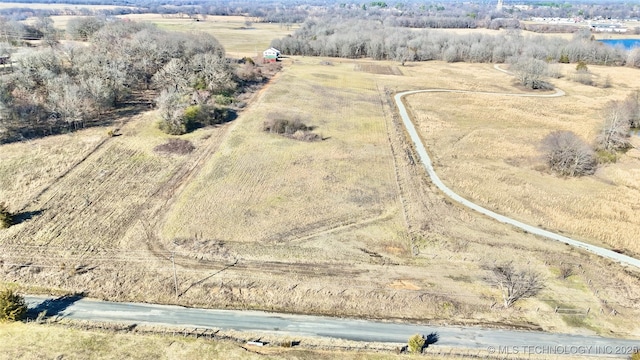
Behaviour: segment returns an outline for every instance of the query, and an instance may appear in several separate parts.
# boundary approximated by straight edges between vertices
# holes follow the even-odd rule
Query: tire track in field
[[[23,212],[30,206],[34,204],[39,201],[41,196],[48,191],[55,185],[58,183],[70,173],[77,168],[82,164],[90,157],[103,147],[103,145],[113,138],[110,137],[105,137],[92,149],[83,157],[74,163],[61,174],[53,179],[51,182],[30,199],[26,201],[24,205],[17,212]],[[131,116],[128,116],[126,120],[122,122],[120,127],[124,127],[130,122],[132,118],[139,116],[140,115],[135,115]]]
[[[242,118],[240,116],[230,124],[222,125],[227,127],[219,139],[210,141],[205,151],[192,162],[188,162],[175,172],[169,180],[164,185],[154,192],[146,203],[142,211],[138,212],[141,215],[130,220],[130,224],[143,219],[156,219],[152,226],[149,222],[151,227],[149,236],[154,237],[145,241],[147,249],[155,256],[160,259],[167,259],[166,254],[170,252],[162,241],[162,227],[166,222],[170,214],[173,207],[188,183],[200,173],[206,163],[221,146],[227,142]],[[280,77],[281,72],[278,72],[255,94],[251,98],[247,107],[261,99],[270,85]],[[166,200],[161,206],[151,207],[151,199],[162,195]],[[192,262],[192,259],[185,257],[180,257],[182,261],[187,261]],[[164,210],[163,216],[159,217],[161,210]]]
[[[518,228],[532,234],[540,236],[578,248],[625,265],[629,265],[640,268],[640,260],[600,247],[579,241],[536,227],[529,225],[492,211],[468,200],[457,194],[444,184],[435,171],[430,158],[420,137],[403,102],[403,98],[410,95],[421,93],[438,92],[480,94],[500,96],[514,96],[548,98],[564,96],[564,91],[558,89],[554,94],[532,94],[502,93],[446,89],[424,89],[397,93],[394,98],[404,125],[411,139],[414,144],[420,160],[432,181],[437,188],[450,198],[462,205],[501,222]],[[496,66],[499,71],[509,73]]]
[[[92,149],[83,157],[74,163],[62,173],[53,179],[53,180],[30,199],[26,201],[22,207],[17,211],[20,213],[24,212],[27,208],[34,204],[38,202],[43,195],[70,173],[77,168],[83,163],[92,155],[98,151],[109,139],[108,137],[103,139]]]

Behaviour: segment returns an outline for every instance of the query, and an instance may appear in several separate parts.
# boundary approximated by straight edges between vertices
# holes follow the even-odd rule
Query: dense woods
[[[182,133],[197,121],[206,122],[215,117],[219,121],[224,112],[216,107],[216,95],[230,96],[236,88],[236,74],[225,57],[224,49],[215,38],[206,34],[190,34],[162,31],[151,25],[132,22],[83,19],[68,24],[77,31],[69,33],[73,37],[88,41],[84,43],[70,43],[32,50],[15,57],[14,72],[6,75],[0,85],[0,108],[4,111],[5,140],[17,137],[39,135],[82,127],[88,122],[99,122],[103,115],[127,101],[139,101],[159,93],[156,101],[161,110],[165,131],[176,134]],[[185,115],[187,107],[200,106],[196,112],[191,107],[191,117]]]

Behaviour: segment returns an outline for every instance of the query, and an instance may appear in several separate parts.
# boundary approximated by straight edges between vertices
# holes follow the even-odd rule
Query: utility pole
[[[176,300],[178,297],[178,289],[177,276],[175,264],[175,253],[172,251],[170,259],[171,259],[173,268],[174,282],[175,292]]]

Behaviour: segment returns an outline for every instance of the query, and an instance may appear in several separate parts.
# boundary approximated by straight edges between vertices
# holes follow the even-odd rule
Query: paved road
[[[518,352],[575,354],[612,355],[624,356],[640,346],[640,340],[626,340],[597,337],[536,332],[473,328],[431,326],[311,316],[248,311],[218,310],[186,308],[174,306],[132,303],[116,303],[78,298],[56,299],[48,297],[27,296],[26,300],[30,308],[37,312],[48,309],[48,314],[71,319],[167,326],[177,326],[183,328],[204,328],[259,332],[279,333],[285,335],[338,338],[357,341],[376,342],[405,343],[411,334],[420,333],[426,335],[436,332],[440,339],[432,346],[444,346],[488,352],[508,349],[511,353]]]
[[[476,204],[462,197],[454,192],[445,185],[438,176],[433,168],[431,160],[413,124],[402,100],[406,96],[419,93],[432,92],[470,93],[500,96],[510,96],[541,97],[545,98],[563,96],[565,92],[558,90],[552,94],[518,94],[468,91],[460,90],[436,89],[409,91],[396,94],[394,98],[404,125],[414,144],[421,161],[432,181],[441,191],[455,201],[465,206],[499,221],[516,227],[524,230],[532,234],[538,235],[582,249],[612,260],[622,264],[634,266],[640,269],[640,260],[597,246],[578,241],[546,230],[529,225],[497,213]]]

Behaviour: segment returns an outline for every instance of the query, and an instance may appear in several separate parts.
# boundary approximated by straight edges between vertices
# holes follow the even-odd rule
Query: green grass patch
[[[617,161],[617,154],[604,150],[600,150],[596,151],[596,160],[599,164],[614,163]]]

